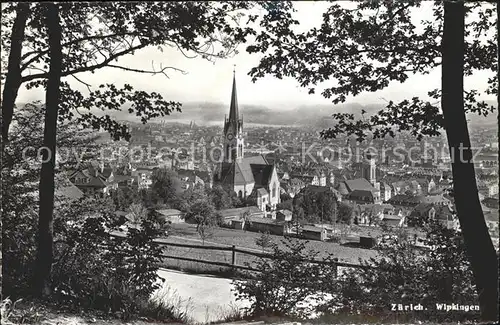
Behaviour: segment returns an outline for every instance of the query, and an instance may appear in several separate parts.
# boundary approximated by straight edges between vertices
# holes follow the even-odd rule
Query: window
[[[276,183],[273,184],[272,192],[272,196],[273,198],[276,197]]]
[[[242,198],[243,194],[242,196],[242,192],[241,189],[238,193],[239,198]]]

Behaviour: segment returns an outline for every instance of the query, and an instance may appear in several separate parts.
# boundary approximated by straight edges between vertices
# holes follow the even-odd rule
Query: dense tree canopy
[[[498,299],[498,258],[489,235],[479,201],[466,116],[470,112],[486,115],[496,109],[478,96],[498,93],[497,67],[498,5],[491,3],[456,1],[448,0],[441,2],[412,1],[408,2],[372,1],[350,3],[333,2],[323,14],[320,27],[314,27],[307,31],[297,31],[295,27],[299,22],[287,14],[277,25],[271,22],[257,37],[255,43],[247,47],[247,52],[264,54],[259,64],[249,72],[254,81],[269,74],[278,78],[293,77],[312,94],[320,87],[322,96],[331,99],[335,105],[363,92],[375,92],[388,87],[391,82],[404,82],[413,74],[427,74],[441,66],[442,89],[429,89],[427,98],[414,97],[397,103],[390,101],[385,108],[369,116],[363,110],[359,119],[352,114],[333,113],[333,127],[320,132],[323,138],[354,135],[360,141],[370,137],[395,136],[395,132],[409,132],[417,138],[439,135],[443,127],[446,132],[452,163],[454,194],[458,216],[473,270],[483,320],[495,320],[498,316],[498,307],[493,301]],[[476,89],[477,84],[465,89],[464,78],[482,70],[490,76],[486,89]],[[411,14],[424,5],[431,5],[432,17],[418,21]]]
[[[293,210],[297,212],[297,218],[303,219],[301,221],[313,222],[332,223],[336,222],[337,216],[337,203],[335,195],[331,190],[319,190],[315,187],[306,187],[294,197],[293,204]]]
[[[412,74],[428,74],[442,64],[441,46],[443,26],[443,7],[439,1],[433,7],[433,18],[417,21],[412,15],[415,9],[426,5],[427,1],[391,2],[367,1],[353,5],[334,1],[324,13],[320,27],[303,32],[295,32],[294,26],[300,22],[290,18],[277,24],[271,24],[257,36],[257,42],[247,47],[248,52],[265,54],[259,64],[249,72],[254,81],[267,75],[272,75],[278,78],[293,77],[312,94],[318,91],[326,98],[330,98],[334,104],[345,102],[349,96],[355,96],[363,92],[374,92],[388,87],[391,82],[405,82]],[[443,116],[439,107],[440,89],[429,89],[429,98],[411,98],[397,103],[390,101],[384,109],[362,120],[356,119],[354,114],[334,113],[335,126],[322,132],[323,137],[331,138],[340,135],[355,135],[361,140],[368,136],[381,137],[400,131],[408,131],[420,138],[426,135],[437,135],[444,125]],[[496,14],[493,4],[467,3],[467,17],[465,51],[465,76],[471,75],[478,71],[487,71],[490,76],[487,89],[475,89],[473,84],[464,94],[466,111],[486,115],[494,110],[493,106],[479,99],[480,95],[496,93],[498,86],[495,73],[497,64],[496,51]]]

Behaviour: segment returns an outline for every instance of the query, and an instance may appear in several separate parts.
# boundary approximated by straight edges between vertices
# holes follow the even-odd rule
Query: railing
[[[169,247],[176,247],[214,251],[224,251],[231,252],[231,263],[216,261],[194,258],[164,254],[162,256],[163,258],[190,262],[200,263],[210,265],[225,267],[235,270],[237,269],[255,272],[261,272],[257,269],[249,266],[237,264],[237,254],[241,254],[261,258],[273,259],[273,254],[264,252],[258,252],[247,249],[237,248],[235,245],[229,246],[201,245],[169,242],[163,239],[155,239],[154,242],[159,245]],[[308,259],[302,260],[305,262],[310,263],[335,265],[335,274],[338,274],[338,267],[359,268],[371,268],[371,266],[356,264],[342,262],[338,262],[338,258],[334,258],[333,261],[329,260]],[[122,239],[125,235],[116,233],[111,235]]]

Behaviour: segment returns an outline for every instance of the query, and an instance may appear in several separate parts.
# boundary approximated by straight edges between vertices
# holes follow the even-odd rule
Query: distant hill
[[[297,125],[323,127],[331,117],[334,112],[339,112],[352,113],[360,117],[361,108],[368,112],[375,112],[383,107],[382,105],[363,105],[355,103],[353,104],[333,105],[305,105],[289,110],[285,110],[257,105],[240,105],[240,114],[242,114],[246,123],[277,125]],[[225,114],[228,114],[228,106],[223,104],[213,103],[184,103],[182,109],[182,113],[174,113],[167,119],[173,121],[177,120],[194,121],[198,124],[203,124],[211,122],[223,122]]]
[[[366,117],[374,114],[385,106],[385,104],[369,104],[365,105],[357,103],[347,103],[349,104],[331,105],[301,105],[294,109],[289,109],[285,110],[276,108],[258,105],[240,105],[240,114],[243,115],[245,123],[249,123],[269,125],[286,125],[309,126],[317,128],[326,128],[332,125],[331,115],[334,113],[353,113],[357,118],[361,117],[361,110],[366,111]],[[182,106],[182,112],[173,112],[170,116],[163,118],[166,120],[187,123],[194,121],[199,125],[213,124],[222,122],[229,109],[228,105],[222,103],[210,102],[185,102]],[[497,112],[486,117],[475,114],[468,114],[469,125],[473,128],[482,127],[494,127],[497,123]],[[98,115],[109,114],[118,120],[136,122],[140,122],[138,118],[134,115],[129,114],[126,107],[121,111],[103,112],[99,110],[91,110]],[[496,105],[495,101],[488,101],[489,104]],[[22,108],[22,103],[17,105]]]

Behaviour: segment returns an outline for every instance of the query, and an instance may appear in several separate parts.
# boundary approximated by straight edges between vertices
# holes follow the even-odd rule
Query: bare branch
[[[86,41],[98,40],[116,37],[122,37],[127,36],[134,35],[134,33],[114,33],[116,34],[96,35],[81,38],[67,42],[62,44],[63,47],[65,47],[80,43]],[[36,55],[21,66],[21,70],[26,69],[29,65],[37,60],[43,56],[43,55],[48,54],[48,49],[41,51],[34,50],[26,53],[22,56],[22,60],[26,59],[31,55]]]
[[[92,66],[87,66],[78,68],[71,70],[65,71],[62,73],[62,77],[82,72],[94,71],[95,70],[106,66],[112,61],[124,55],[128,54],[132,52],[146,47],[149,44],[144,43],[125,50],[117,53],[111,56],[107,59],[100,63]],[[42,78],[47,78],[47,73],[43,73],[41,74],[37,74],[25,76],[21,78],[21,82],[26,82]]]
[[[173,67],[162,67],[161,63],[160,65],[160,70],[155,70],[152,62],[153,69],[151,70],[147,70],[130,68],[112,64],[109,64],[108,67],[121,69],[127,71],[141,73],[149,73],[153,75],[160,74],[162,74],[169,78],[165,71],[171,69],[169,70],[174,70],[183,74],[186,74],[187,72],[181,69]]]
[[[83,81],[74,75],[70,75],[78,81],[86,86],[89,92],[91,92],[91,85]]]
[[[199,55],[195,54],[194,56],[188,56],[180,46],[176,43],[174,43],[177,47],[179,51],[180,51],[183,56],[189,59],[192,59],[197,57]]]

